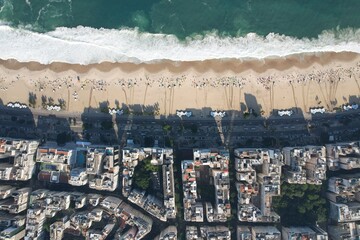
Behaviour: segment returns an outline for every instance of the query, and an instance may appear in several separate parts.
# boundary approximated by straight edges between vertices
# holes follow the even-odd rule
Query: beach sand
[[[177,62],[165,61],[139,64],[127,63],[111,63],[107,62],[89,65],[75,65],[63,63],[55,63],[44,65],[34,62],[20,63],[15,60],[0,60],[0,97],[3,104],[17,101],[28,104],[29,94],[35,94],[37,99],[37,107],[41,108],[42,96],[53,99],[55,104],[62,98],[66,103],[66,110],[74,112],[81,112],[90,108],[99,108],[100,104],[107,103],[112,107],[128,108],[134,112],[151,111],[158,108],[160,114],[172,114],[179,110],[191,109],[196,110],[203,110],[204,114],[208,114],[208,110],[245,110],[252,107],[256,111],[263,110],[265,116],[269,116],[274,110],[296,108],[306,114],[310,107],[322,106],[331,111],[336,107],[349,102],[358,102],[360,95],[360,55],[346,52],[338,53],[329,52],[327,53],[312,53],[293,55],[280,58],[276,57],[259,60],[253,59],[236,60],[232,59],[189,62]]]

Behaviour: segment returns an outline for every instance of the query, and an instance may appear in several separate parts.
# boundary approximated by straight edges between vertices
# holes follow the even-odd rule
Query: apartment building
[[[31,189],[29,188],[23,188],[15,190],[15,188],[12,188],[12,191],[10,197],[8,194],[7,199],[0,201],[0,210],[4,210],[10,212],[8,213],[17,214],[26,210],[28,207],[29,193],[30,195]]]
[[[122,193],[132,202],[136,204],[154,216],[163,221],[165,221],[169,218],[175,218],[176,216],[174,183],[173,168],[173,150],[168,148],[161,148],[157,147],[149,148],[137,148],[129,145],[122,150]],[[152,195],[138,189],[134,189],[132,185],[135,168],[144,159],[150,160],[150,164],[157,166],[161,166],[161,172],[163,177],[162,190],[163,199],[159,199]]]
[[[171,225],[171,226],[166,227],[165,229],[161,231],[161,233],[154,239],[157,240],[176,240],[177,238],[177,229],[176,227]]]
[[[0,234],[0,240],[17,240],[24,239],[25,237],[26,232],[25,227],[26,219],[26,215],[14,215],[6,214],[2,213],[0,219],[0,229],[1,227]]]
[[[141,239],[147,235],[151,230],[153,222],[151,218],[143,214],[129,205],[123,202],[122,202],[116,211],[116,216],[122,218],[125,222],[127,224],[131,226],[134,226],[136,228],[129,231],[125,234],[122,229],[118,230],[115,235],[115,239],[125,239],[122,237],[126,234],[132,235],[134,239]],[[133,231],[136,229],[138,231]]]
[[[285,174],[287,182],[297,184],[312,184],[321,185],[322,181],[326,179],[326,151],[325,147],[321,146],[307,146],[303,147],[287,147],[283,148],[284,161],[286,166],[286,170]]]
[[[193,149],[193,160],[188,160],[182,161],[182,173],[183,189],[184,219],[187,221],[202,222],[204,215],[202,200],[198,197],[197,180],[201,181],[210,181],[214,186],[214,192],[215,200],[214,204],[205,201],[205,213],[208,222],[225,222],[231,214],[230,197],[230,191],[229,168],[228,170],[229,162],[229,152],[224,149]],[[197,179],[196,172],[198,172],[200,177]]]
[[[119,147],[117,146],[110,147],[100,146],[89,146],[87,150],[86,161],[86,171],[88,175],[89,182],[89,187],[93,189],[107,191],[115,191],[118,185],[119,169],[119,164],[118,166],[119,158]]]
[[[69,146],[59,147],[56,143],[52,142],[47,142],[46,145],[39,147],[37,151],[36,160],[40,165],[40,171],[38,174],[38,179],[44,181],[55,183],[68,183],[70,171],[75,164],[75,149],[73,145]]]
[[[34,141],[20,140],[9,138],[0,138],[0,157],[1,161],[0,166],[0,180],[6,180],[25,181],[30,180],[34,171],[35,163],[33,159],[34,156],[39,143],[38,141]]]
[[[50,225],[50,239],[55,240],[62,240],[64,236],[64,230],[70,227],[70,219],[69,221],[68,217],[65,217],[58,221],[57,221]]]
[[[252,236],[252,240],[281,240],[281,233],[276,227],[272,226],[255,226],[251,228]]]
[[[280,179],[281,175],[281,168],[283,164],[283,156],[279,150],[260,149],[250,148],[240,148],[234,150],[235,159],[236,181],[236,187],[238,194],[238,220],[244,222],[279,222],[281,217],[272,210],[272,197],[280,195],[281,191],[280,187],[281,183]]]
[[[338,203],[337,203],[330,201],[330,212],[329,216],[332,220],[340,223],[344,222],[348,222],[359,221],[360,219],[360,203],[358,202]]]
[[[353,169],[360,168],[360,141],[359,141],[354,142],[338,143],[326,145],[327,159],[329,169],[335,171],[340,169],[349,170]]]
[[[24,239],[27,240],[38,240],[43,239],[44,236],[43,227],[45,220],[45,211],[41,208],[31,208],[27,210],[26,230],[26,234]]]
[[[345,223],[340,223],[336,225],[329,225],[328,228],[328,232],[330,239],[338,240],[356,240],[360,239],[360,223],[358,222],[349,222]]]
[[[217,226],[203,226],[199,227],[193,226],[186,226],[186,239],[189,240],[199,240],[197,239],[206,240],[230,240],[231,238],[231,233],[230,231],[227,227],[219,225]]]

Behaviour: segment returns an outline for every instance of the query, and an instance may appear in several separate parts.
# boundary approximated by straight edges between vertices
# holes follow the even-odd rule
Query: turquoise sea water
[[[109,51],[115,52],[114,45],[123,41],[127,43],[133,38],[143,41],[142,34],[151,33],[162,33],[167,42],[161,46],[172,43],[189,45],[192,38],[196,40],[210,36],[228,40],[224,42],[219,40],[215,45],[233,44],[234,40],[243,53],[252,46],[244,45],[256,38],[272,38],[264,41],[288,41],[288,37],[293,40],[305,40],[297,43],[298,47],[288,53],[306,51],[307,46],[299,46],[313,40],[328,41],[324,45],[317,42],[311,45],[310,51],[320,50],[324,52],[324,47],[334,44],[338,45],[347,42],[355,43],[355,47],[360,41],[360,13],[360,0],[354,0],[191,0],[0,0],[0,22],[9,26],[14,30],[22,29],[47,35],[48,32],[56,32],[49,35],[53,38],[69,41],[83,42],[88,40],[81,39],[80,35],[89,34],[88,39],[97,34],[99,35],[96,40],[92,39],[89,43],[99,46],[106,46],[106,56],[111,55],[113,61],[128,57],[140,58],[135,54],[130,56],[128,52],[121,51],[116,47],[116,55],[112,56]],[[11,37],[9,29],[2,28],[0,32],[0,41],[4,41]],[[88,29],[95,30],[100,28],[112,29],[110,37],[105,37],[109,32],[92,32]],[[16,36],[20,35],[18,48],[24,46],[21,38],[31,33],[16,32]],[[130,30],[136,33],[121,32],[121,36],[114,37],[114,30]],[[153,47],[158,40],[152,40],[151,46],[148,45],[152,35],[147,35],[146,47]],[[222,56],[221,52],[209,57],[235,57],[230,54]],[[10,52],[0,58],[16,57],[16,53]],[[258,54],[253,56],[262,56],[268,54],[273,54],[277,55],[275,50],[266,54],[261,50],[262,55]],[[206,40],[202,45],[215,40],[211,38]],[[241,57],[247,56],[247,53],[235,55]],[[256,35],[249,40],[249,33]],[[167,35],[177,36],[168,40]],[[110,45],[108,38],[114,39]],[[104,38],[99,42],[101,33]],[[333,34],[324,36],[324,32]],[[80,25],[89,28],[78,28]],[[129,38],[126,42],[124,35]],[[353,43],[350,50],[355,48]]]
[[[53,30],[57,27],[74,27],[79,25],[97,28],[106,28],[137,27],[142,31],[157,33],[173,34],[181,38],[192,35],[216,30],[220,35],[243,35],[252,32],[263,35],[273,32],[301,38],[306,37],[315,37],[324,30],[349,27],[354,28],[360,28],[360,0],[354,0],[233,0],[0,0],[0,20],[10,22],[13,26],[22,25],[30,25],[38,31],[48,31]]]

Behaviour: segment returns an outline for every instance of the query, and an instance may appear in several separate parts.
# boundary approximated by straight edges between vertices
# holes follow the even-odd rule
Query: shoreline
[[[304,114],[308,112],[310,107],[324,107],[329,111],[333,111],[337,107],[350,102],[359,103],[360,95],[360,54],[349,52],[325,52],[327,53],[300,54],[290,55],[286,57],[270,57],[262,60],[254,59],[231,59],[179,62],[169,61],[154,63],[112,63],[108,62],[86,65],[62,63],[56,62],[46,65],[35,62],[22,63],[15,60],[0,60],[0,79],[1,87],[0,92],[3,103],[19,101],[28,105],[29,94],[36,95],[37,100],[36,106],[41,107],[43,96],[56,104],[59,99],[66,101],[66,109],[70,111],[80,111],[91,108],[98,108],[104,104],[113,107],[127,108],[132,111],[141,112],[152,111],[157,108],[160,114],[169,115],[179,110],[192,109],[233,110],[245,111],[251,107],[258,112],[263,111],[265,116],[269,116],[274,110],[294,108],[301,110]]]
[[[206,70],[227,68],[235,73],[240,73],[244,70],[252,69],[259,73],[264,72],[264,70],[257,71],[258,65],[265,65],[272,66],[276,70],[286,70],[289,65],[292,67],[305,68],[315,64],[325,65],[330,63],[331,61],[348,62],[360,57],[360,53],[342,51],[344,52],[308,52],[292,54],[285,56],[269,56],[263,59],[253,58],[233,58],[213,59],[194,61],[175,61],[166,59],[162,60],[155,60],[147,62],[136,63],[132,62],[114,62],[106,61],[98,63],[86,64],[80,64],[61,62],[55,61],[49,64],[45,64],[35,61],[22,62],[12,58],[10,59],[0,59],[0,65],[8,69],[17,70],[25,67],[32,71],[37,71],[47,69],[49,69],[55,72],[60,72],[70,70],[75,70],[80,73],[86,73],[91,69],[96,69],[103,72],[107,72],[115,68],[119,68],[126,72],[136,71],[140,68],[144,68],[150,72],[156,71],[160,71],[164,69],[168,69],[177,72],[176,69],[183,67],[186,69],[193,68],[199,72]],[[286,63],[283,67],[281,63]]]

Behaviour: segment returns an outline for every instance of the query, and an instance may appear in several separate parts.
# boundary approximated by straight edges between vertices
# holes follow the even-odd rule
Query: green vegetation
[[[29,93],[29,100],[28,98],[29,107],[31,107],[35,108],[37,103],[37,98],[36,94],[32,93]]]
[[[150,162],[151,160],[150,158],[146,158],[137,165],[135,169],[134,177],[134,181],[135,187],[139,188],[143,190],[148,190],[150,186],[150,180],[152,172],[156,172],[160,170],[160,166],[156,166],[151,164]]]
[[[322,197],[321,192],[321,187],[323,186],[304,184],[305,185],[283,183],[281,187],[282,187],[281,192],[282,192],[281,196],[273,198],[273,203],[274,209],[281,217],[281,221],[282,225],[286,226],[295,225],[306,225],[313,224],[316,222],[322,222],[326,221],[327,212],[326,205],[326,200]]]
[[[49,97],[48,100],[48,105],[54,105],[54,99],[51,97]]]
[[[66,110],[66,101],[63,99],[58,99],[58,101],[59,105],[62,110]]]
[[[106,104],[100,106],[100,111],[103,113],[109,114],[109,109],[108,105],[104,105]]]
[[[173,138],[171,138],[168,136],[166,136],[165,139],[165,146],[168,147],[173,147],[174,146],[174,142]]]
[[[167,135],[172,129],[172,126],[167,124],[163,126],[164,133],[165,131]]]
[[[244,112],[243,114],[243,118],[246,119],[249,117],[250,117],[250,113],[248,112]]]

